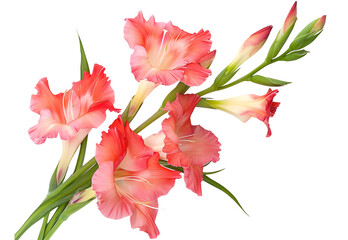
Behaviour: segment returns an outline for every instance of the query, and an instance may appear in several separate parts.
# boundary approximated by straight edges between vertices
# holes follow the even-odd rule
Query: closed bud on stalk
[[[243,63],[261,49],[268,37],[272,28],[272,26],[268,26],[251,35],[243,44],[239,50],[233,61],[228,65],[229,72],[231,72],[235,70]]]
[[[290,45],[289,49],[292,50],[296,50],[301,49],[312,43],[319,35],[322,31],[326,21],[326,15],[323,16],[315,20],[310,23],[301,31]]]
[[[276,56],[277,56],[279,52],[284,45],[289,36],[293,29],[297,19],[297,2],[295,2],[292,7],[288,14],[280,31],[279,31],[277,36],[270,49],[266,59],[270,60]]]

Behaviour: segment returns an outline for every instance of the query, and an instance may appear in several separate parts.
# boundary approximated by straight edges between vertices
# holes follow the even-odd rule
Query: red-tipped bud
[[[281,31],[283,34],[296,22],[297,18],[297,2],[295,2],[292,7],[288,14]]]
[[[311,30],[311,33],[315,33],[313,34],[317,33],[322,30],[325,24],[326,20],[326,15],[323,15],[322,17],[318,19],[318,20]]]
[[[229,68],[234,70],[236,69],[244,62],[256,53],[263,46],[269,35],[272,28],[272,26],[268,26],[251,35],[243,44],[239,50],[235,58],[229,66]]]

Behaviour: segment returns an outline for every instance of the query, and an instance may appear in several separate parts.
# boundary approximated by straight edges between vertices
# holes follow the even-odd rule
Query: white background
[[[160,198],[160,210],[156,221],[160,231],[159,240],[186,239],[286,240],[300,239],[348,239],[347,147],[347,80],[347,46],[346,13],[343,6],[344,1],[303,1],[298,1],[298,20],[290,40],[308,23],[324,14],[328,15],[324,32],[314,43],[305,48],[311,52],[304,58],[295,62],[277,63],[264,69],[260,74],[294,83],[280,89],[275,100],[281,102],[275,117],[270,120],[273,136],[265,138],[267,129],[260,121],[253,119],[244,124],[232,116],[218,111],[198,109],[193,113],[193,122],[213,131],[219,138],[222,144],[221,159],[219,163],[210,165],[209,170],[226,169],[213,177],[234,193],[250,216],[246,216],[233,201],[221,192],[204,183],[202,198],[185,189],[183,181],[179,181],[168,195]],[[13,239],[14,234],[45,196],[51,174],[55,167],[61,151],[61,140],[49,138],[44,145],[34,145],[26,131],[36,123],[39,116],[29,110],[30,97],[37,92],[33,88],[41,77],[48,77],[52,92],[59,93],[71,87],[71,82],[79,80],[80,55],[77,34],[77,30],[83,41],[90,66],[97,62],[105,67],[107,75],[112,79],[112,86],[116,95],[115,107],[124,108],[135,91],[137,83],[130,71],[129,59],[132,52],[123,38],[124,19],[135,17],[141,9],[146,19],[155,14],[157,21],[170,22],[189,32],[197,32],[202,28],[212,33],[213,49],[217,49],[217,56],[211,68],[214,75],[201,87],[189,89],[192,93],[209,86],[214,77],[230,62],[244,40],[254,32],[270,24],[274,26],[270,39],[261,51],[243,66],[240,73],[246,73],[262,61],[293,3],[293,0],[233,1],[189,1],[185,0],[163,1],[2,1],[0,5],[0,61],[1,75],[0,114],[1,167],[0,182],[1,186],[0,205],[1,218],[0,239]],[[51,239],[148,239],[147,234],[130,228],[129,218],[115,221],[102,217],[94,202],[71,217]],[[136,127],[157,108],[165,95],[172,87],[158,87],[146,101],[143,108],[131,126]],[[223,98],[251,93],[262,95],[266,93],[267,87],[243,83],[235,87],[208,97]],[[101,127],[90,134],[87,159],[94,157],[95,144],[100,141],[100,133],[116,118],[116,114],[109,114],[107,120]],[[39,223],[26,232],[21,239],[35,239],[41,227]],[[160,120],[144,132],[144,136],[159,131]]]

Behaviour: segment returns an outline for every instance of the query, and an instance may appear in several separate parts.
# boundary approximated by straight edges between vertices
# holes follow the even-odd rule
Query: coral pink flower
[[[174,185],[175,180],[181,177],[179,172],[170,170],[163,167],[159,164],[159,153],[153,153],[152,149],[144,145],[143,139],[129,128],[128,121],[124,127],[121,116],[110,127],[108,132],[103,132],[101,144],[97,144],[96,157],[99,167],[92,179],[92,185],[98,200],[98,208],[104,216],[114,219],[119,219],[127,216],[131,216],[131,227],[147,232],[150,238],[155,238],[159,233],[155,220],[157,213],[158,202],[157,201],[158,197],[167,194]]]
[[[210,39],[210,32],[201,30],[198,33],[190,34],[175,26],[170,22],[166,23],[156,22],[153,16],[146,22],[141,12],[134,18],[130,18],[126,19],[126,23],[124,29],[124,36],[129,45],[134,51],[131,57],[131,69],[137,81],[146,79],[157,84],[170,85],[178,81],[182,81],[189,86],[196,86],[202,84],[211,73],[211,71],[207,69],[200,64],[209,54],[212,43]]]
[[[96,64],[91,75],[86,71],[82,80],[78,82],[74,82],[72,89],[66,91],[55,95],[51,92],[46,78],[41,79],[36,86],[38,92],[36,95],[32,95],[30,109],[36,113],[40,114],[40,118],[38,124],[29,129],[29,134],[31,138],[37,145],[45,142],[46,138],[54,138],[59,135],[63,142],[63,152],[59,164],[57,174],[57,182],[59,183],[65,175],[67,169],[71,159],[79,145],[92,128],[96,128],[106,119],[106,110],[113,111],[119,111],[113,107],[114,99],[114,93],[110,85],[110,82],[104,73],[104,68]]]
[[[154,149],[160,152],[163,151],[167,160],[170,165],[183,167],[184,171],[184,177],[187,188],[188,188],[200,196],[202,195],[201,182],[203,179],[203,166],[209,162],[217,162],[219,159],[220,144],[216,136],[211,132],[198,125],[196,126],[192,125],[190,118],[193,111],[200,99],[198,95],[192,94],[182,95],[178,95],[176,99],[172,104],[168,102],[165,108],[169,113],[170,117],[166,119],[162,122],[162,132],[151,136],[145,142]]]
[[[269,89],[265,95],[261,96],[256,95],[252,94],[235,97],[223,100],[206,100],[207,103],[213,107],[229,113],[233,115],[239,119],[243,122],[248,121],[251,117],[255,117],[265,123],[268,129],[267,137],[271,136],[271,131],[269,123],[269,118],[274,116],[276,110],[280,104],[279,102],[273,102],[273,98],[275,97],[279,90],[273,90]]]

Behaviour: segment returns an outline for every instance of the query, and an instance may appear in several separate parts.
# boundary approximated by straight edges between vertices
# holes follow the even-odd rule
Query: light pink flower
[[[152,149],[144,145],[143,139],[129,128],[128,121],[124,127],[121,116],[110,127],[108,132],[103,132],[101,144],[97,144],[96,157],[99,167],[92,179],[92,185],[98,200],[98,208],[104,216],[114,219],[119,219],[127,216],[131,216],[131,227],[147,232],[150,238],[155,238],[159,233],[155,220],[157,213],[158,203],[157,199],[161,196],[167,194],[174,185],[175,180],[181,177],[179,172],[170,170],[163,167],[159,164],[159,153],[153,153]]]
[[[170,85],[176,82],[181,81],[190,86],[196,86],[202,84],[212,72],[199,64],[210,54],[211,43],[209,31],[205,31],[201,30],[197,33],[191,34],[175,26],[170,22],[166,23],[156,22],[152,15],[147,22],[143,16],[141,11],[135,18],[130,18],[126,19],[126,23],[124,29],[124,36],[129,45],[134,51],[131,57],[131,69],[137,81],[146,79],[157,84]]]
[[[177,95],[176,100],[171,103],[168,102],[165,108],[169,113],[170,117],[166,119],[162,122],[162,132],[149,138],[146,143],[153,146],[159,145],[155,138],[163,139],[164,144],[162,150],[165,154],[167,160],[170,165],[183,167],[184,171],[184,177],[187,188],[198,194],[200,197],[202,194],[201,183],[203,179],[203,166],[209,162],[217,162],[219,159],[220,144],[216,136],[211,132],[198,125],[192,125],[190,118],[193,111],[200,99],[198,95],[192,94],[188,94],[186,95]]]
[[[269,89],[265,95],[261,96],[256,95],[252,94],[239,96],[223,100],[206,100],[208,104],[215,108],[229,113],[233,115],[239,119],[243,122],[248,121],[252,116],[264,122],[268,129],[267,136],[268,137],[272,135],[269,123],[269,118],[274,116],[276,110],[280,104],[279,102],[273,102],[273,98],[275,97],[279,90],[273,90]]]
[[[57,183],[61,181],[65,174],[71,159],[79,145],[92,128],[96,128],[106,119],[106,110],[113,111],[120,111],[113,107],[114,99],[114,93],[110,85],[110,82],[104,73],[104,68],[96,64],[91,75],[86,71],[82,80],[74,83],[71,89],[59,94],[55,95],[51,92],[46,78],[41,79],[36,86],[38,92],[36,95],[32,95],[30,107],[32,111],[39,114],[40,118],[38,124],[29,129],[29,134],[31,138],[37,145],[45,142],[46,138],[54,138],[59,135],[63,142],[63,151],[57,173]]]

